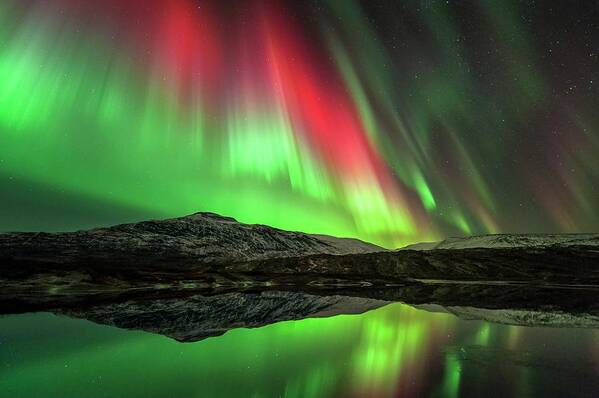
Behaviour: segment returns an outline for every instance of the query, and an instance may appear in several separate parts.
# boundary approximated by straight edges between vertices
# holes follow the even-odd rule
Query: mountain
[[[494,248],[531,248],[558,247],[581,246],[599,246],[599,234],[594,234],[589,233],[585,234],[496,234],[466,237],[451,237],[439,242],[425,242],[409,245],[399,250],[424,250],[447,249]]]
[[[146,221],[84,231],[56,233],[29,233],[17,232],[0,234],[0,259],[17,259],[22,263],[48,263],[52,264],[89,263],[103,263],[106,267],[115,262],[130,265],[158,262],[163,265],[170,261],[191,264],[210,264],[322,254],[338,255],[384,251],[381,247],[354,239],[339,238],[323,235],[314,235],[298,232],[291,232],[263,225],[238,223],[235,219],[211,213],[196,213],[185,217],[163,220]]]
[[[599,251],[596,246],[586,245],[573,245],[567,246],[551,245],[542,247],[476,248],[459,249],[405,250],[336,256],[322,255],[261,260],[225,264],[220,268],[221,272],[249,275],[258,273],[280,279],[284,277],[301,281],[302,276],[334,279],[359,280],[376,284],[437,283],[486,283],[490,282],[595,285],[599,285]]]

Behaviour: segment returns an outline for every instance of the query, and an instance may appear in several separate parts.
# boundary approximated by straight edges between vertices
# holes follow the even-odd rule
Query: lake
[[[0,396],[7,397],[399,397],[599,397],[599,330],[589,329],[523,327],[460,319],[450,313],[429,311],[398,303],[357,315],[346,315],[281,322],[254,329],[234,329],[223,335],[185,344],[159,334],[121,329],[48,313],[0,316]]]

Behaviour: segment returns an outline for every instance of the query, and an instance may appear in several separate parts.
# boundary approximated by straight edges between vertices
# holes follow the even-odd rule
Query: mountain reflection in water
[[[462,320],[448,313],[427,311],[396,303],[359,315],[347,315],[282,322],[254,329],[234,329],[222,335],[191,343],[181,343],[163,336],[139,331],[130,331],[47,313],[4,316],[0,318],[0,396],[21,397],[97,397],[101,396],[154,397],[426,397],[496,396],[539,397],[595,396],[599,391],[599,330],[591,329],[523,327]]]

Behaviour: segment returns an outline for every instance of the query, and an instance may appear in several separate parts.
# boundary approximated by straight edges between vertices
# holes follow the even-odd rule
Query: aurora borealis
[[[164,1],[3,0],[0,4],[0,189],[3,193],[0,229],[71,229],[144,218],[178,216],[199,211],[214,211],[247,222],[267,224],[286,229],[356,237],[390,247],[452,235],[504,232],[572,232],[594,230],[599,222],[599,120],[597,115],[599,72],[599,10],[593,2],[562,4],[516,1],[447,2],[443,1],[225,1],[176,0]],[[41,221],[39,209],[51,210],[52,216]]]

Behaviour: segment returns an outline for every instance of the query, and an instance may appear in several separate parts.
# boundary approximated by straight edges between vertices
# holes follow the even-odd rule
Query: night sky
[[[267,224],[287,229],[356,237],[391,247],[453,235],[512,232],[597,232],[599,221],[599,5],[593,1],[289,1],[278,1],[2,0],[0,12],[0,230],[69,230],[153,218],[180,216],[198,211],[214,211],[247,222]]]

